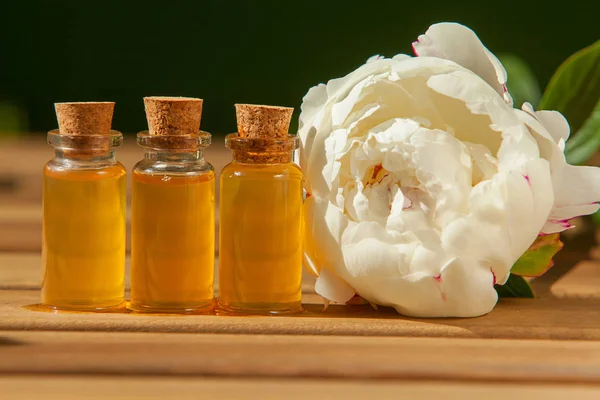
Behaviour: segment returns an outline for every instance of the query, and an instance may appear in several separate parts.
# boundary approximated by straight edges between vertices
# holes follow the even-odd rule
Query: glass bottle
[[[244,105],[236,105],[239,132],[226,136],[226,146],[232,150],[233,161],[222,169],[220,185],[220,212],[219,285],[218,314],[279,314],[301,312],[302,250],[302,171],[292,160],[293,153],[299,144],[298,138],[287,134],[293,108]]]
[[[56,103],[56,110],[60,128],[49,132],[48,141],[55,149],[55,157],[44,166],[43,211],[43,261],[42,304],[58,310],[100,311],[118,308],[124,304],[124,271],[126,232],[125,212],[126,208],[126,170],[115,158],[115,149],[122,144],[122,134],[110,129],[114,103]]]
[[[215,174],[212,166],[203,159],[203,149],[210,145],[211,137],[209,133],[199,131],[202,106],[202,99],[152,97],[144,98],[150,131],[138,133],[138,144],[144,148],[145,158],[134,166],[132,181],[132,195],[131,300],[127,308],[139,312],[184,313],[200,313],[212,311],[214,300],[214,244]]]

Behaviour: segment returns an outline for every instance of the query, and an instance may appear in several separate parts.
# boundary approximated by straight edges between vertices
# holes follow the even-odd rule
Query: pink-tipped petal
[[[374,55],[367,59],[366,64],[367,64],[378,61],[384,59],[384,57],[380,55]]]
[[[529,175],[525,174],[524,175],[523,174],[524,178],[527,182],[531,189],[532,186],[531,181]]]
[[[553,220],[549,219],[545,224],[542,229],[542,234],[546,235],[563,232],[564,231],[575,227],[569,222],[564,220]]]
[[[561,232],[568,229],[572,228],[573,226],[569,221],[579,216],[593,214],[600,208],[600,205],[594,203],[575,206],[562,206],[554,207],[545,225],[543,226],[541,234],[544,235]]]
[[[419,56],[418,52],[417,51],[415,45],[417,44],[418,46],[418,42],[413,42],[412,45],[412,49],[415,56]]]

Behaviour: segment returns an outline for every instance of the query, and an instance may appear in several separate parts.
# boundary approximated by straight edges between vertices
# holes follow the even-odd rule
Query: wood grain
[[[32,204],[26,203],[19,205],[2,205],[0,208],[0,251],[24,251],[37,252],[41,251],[42,229],[42,209],[41,204]]]
[[[261,335],[128,333],[68,332],[0,332],[1,342],[0,373],[143,375],[309,378],[456,380],[600,383],[600,343],[576,341],[542,341],[429,338],[395,338]]]
[[[583,261],[569,271],[558,281],[550,288],[553,295],[560,297],[589,297],[600,298],[600,261]]]
[[[1,290],[0,295],[0,329],[7,330],[115,331],[126,332],[160,332],[258,334],[362,336],[449,337],[455,338],[466,337],[495,338],[576,340],[600,340],[600,300],[582,299],[503,299],[491,313],[483,317],[467,319],[413,319],[400,316],[394,310],[383,307],[376,311],[369,306],[347,306],[333,305],[323,312],[320,296],[309,294],[304,295],[305,313],[296,316],[280,317],[227,317],[210,315],[200,316],[149,315],[129,314],[55,313],[29,311],[21,306],[39,302],[39,291],[29,290]]]
[[[583,384],[544,384],[492,382],[396,381],[369,380],[355,381],[336,379],[269,379],[190,377],[154,377],[82,376],[15,375],[7,377],[0,376],[0,392],[7,398],[23,399],[66,400],[88,398],[92,392],[95,398],[128,399],[144,398],[181,400],[207,398],[216,400],[227,399],[259,399],[263,400],[278,399],[296,400],[315,399],[342,399],[349,400],[369,398],[376,399],[445,399],[449,400],[478,399],[494,400],[523,399],[563,400],[567,398],[582,400],[597,400],[600,396],[600,386]]]
[[[41,254],[37,253],[0,253],[0,289],[40,289],[42,275],[41,268]]]

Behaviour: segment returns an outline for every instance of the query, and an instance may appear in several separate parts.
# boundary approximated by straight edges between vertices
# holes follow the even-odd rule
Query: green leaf
[[[592,214],[592,220],[597,227],[599,227],[600,225],[600,210]]]
[[[511,270],[511,274],[530,277],[539,276],[545,273],[553,264],[552,259],[556,253],[562,249],[563,244],[560,240],[560,234],[554,234],[539,236],[525,253],[516,261]]]
[[[518,298],[535,298],[534,293],[531,287],[527,281],[523,277],[511,274],[507,281],[504,285],[495,285],[495,288],[500,298],[505,298],[509,297]]]
[[[558,110],[566,117],[569,122],[572,132],[577,132],[588,118],[594,109],[600,97],[600,40],[577,52],[568,58],[557,70],[551,79],[541,100],[538,109]]]
[[[513,54],[503,54],[498,56],[506,70],[508,76],[507,87],[509,92],[513,98],[514,104],[520,106],[525,102],[531,102],[535,107],[540,99],[541,93],[539,85],[533,73],[530,68],[524,60]]]
[[[0,136],[5,135],[9,135],[13,136],[19,132],[23,132],[27,130],[27,116],[24,109],[15,104],[4,102],[0,102]]]
[[[583,164],[590,159],[600,146],[600,102],[599,102],[591,115],[586,121],[579,131],[570,139],[567,141],[565,151],[566,158],[569,163],[576,165]]]

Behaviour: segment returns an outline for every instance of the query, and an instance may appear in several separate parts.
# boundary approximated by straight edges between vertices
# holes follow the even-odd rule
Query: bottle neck
[[[195,163],[203,160],[203,150],[199,150],[187,152],[180,152],[171,150],[167,150],[145,149],[144,154],[145,159],[159,162],[172,163]]]
[[[282,164],[291,163],[293,160],[293,151],[277,152],[259,152],[257,153],[248,151],[240,150],[233,150],[232,155],[233,161],[238,163],[253,164]]]
[[[95,168],[113,165],[117,164],[115,149],[105,150],[79,150],[55,148],[55,161],[64,164],[74,167],[82,167]]]
[[[240,136],[239,133],[233,133],[226,136],[225,141],[226,147],[232,150],[232,157],[235,162],[250,164],[285,164],[293,162],[293,153],[299,146],[299,137],[292,135],[288,135],[282,138],[258,137],[250,137]]]

